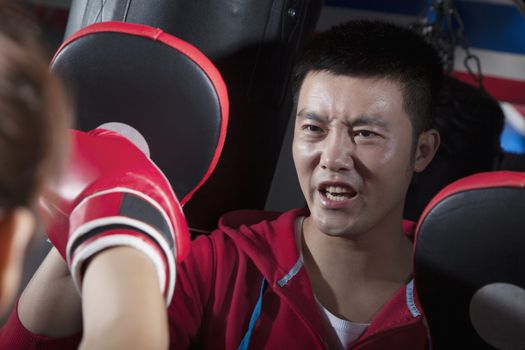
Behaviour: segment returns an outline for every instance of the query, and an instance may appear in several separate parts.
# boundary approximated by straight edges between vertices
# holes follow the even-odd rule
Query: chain
[[[479,88],[484,89],[483,82],[483,75],[479,58],[471,52],[467,41],[464,35],[464,24],[452,0],[432,0],[428,11],[425,18],[419,23],[414,26],[438,51],[443,61],[445,71],[449,74],[453,71],[454,65],[455,50],[458,45],[465,51],[465,58],[463,63],[467,71],[474,81],[478,84]]]

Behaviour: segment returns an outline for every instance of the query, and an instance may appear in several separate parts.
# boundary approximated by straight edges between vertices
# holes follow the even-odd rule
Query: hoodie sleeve
[[[168,314],[170,327],[170,349],[187,349],[191,344],[198,343],[198,338],[204,316],[206,306],[212,292],[214,263],[214,254],[211,240],[206,236],[200,236],[192,242],[191,250],[185,260],[177,266],[177,277],[174,296],[168,310]]]

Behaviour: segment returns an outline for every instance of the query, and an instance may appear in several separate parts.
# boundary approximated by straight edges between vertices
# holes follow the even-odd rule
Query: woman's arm
[[[150,260],[136,249],[127,247],[115,247],[102,252],[95,256],[89,264],[84,275],[81,299],[72,281],[67,266],[58,252],[53,248],[41,265],[24,291],[18,304],[19,319],[25,328],[35,334],[56,338],[64,337],[84,331],[80,349],[167,349],[169,344],[169,337],[166,306],[160,290],[156,273]]]
[[[18,312],[19,318],[24,327],[33,333],[53,337],[62,337],[80,332],[82,328],[81,299],[71,279],[67,265],[54,247],[44,260],[21,295],[18,305]]]
[[[115,247],[97,254],[89,264],[84,275],[82,290],[82,308],[84,327],[83,339],[80,349],[167,349],[169,345],[169,336],[166,305],[160,289],[158,279],[153,264],[144,254],[134,248],[126,247]]]

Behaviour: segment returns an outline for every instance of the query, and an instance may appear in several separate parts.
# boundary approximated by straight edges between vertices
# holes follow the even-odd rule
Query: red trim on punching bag
[[[458,193],[474,190],[494,188],[499,187],[520,188],[525,188],[525,173],[509,171],[494,171],[475,174],[456,181],[442,189],[429,203],[426,207],[421,216],[417,226],[416,232],[418,232],[428,213],[440,202],[448,197]]]

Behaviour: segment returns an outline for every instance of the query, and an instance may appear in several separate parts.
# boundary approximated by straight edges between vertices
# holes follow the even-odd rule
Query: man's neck
[[[305,264],[315,295],[323,305],[334,314],[346,319],[358,322],[368,322],[394,293],[407,282],[412,270],[412,248],[411,244],[402,231],[401,218],[396,225],[385,225],[355,237],[338,237],[326,235],[317,229],[311,219],[307,218],[304,222],[301,238],[301,243]]]

